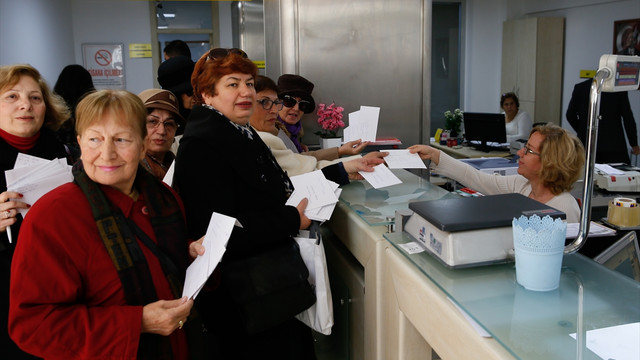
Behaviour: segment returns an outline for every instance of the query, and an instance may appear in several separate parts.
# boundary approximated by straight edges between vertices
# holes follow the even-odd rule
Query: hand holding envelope
[[[190,299],[196,297],[224,255],[228,241],[235,225],[239,224],[235,218],[224,215],[214,212],[211,217],[210,222],[202,243],[205,250],[204,254],[197,256],[190,266],[187,269],[184,284],[182,297],[186,296]]]
[[[337,202],[341,191],[338,184],[327,179],[320,169],[312,172],[294,176],[290,178],[294,186],[295,190],[287,201],[286,205],[296,206],[305,197],[309,201],[304,214],[311,220],[324,221],[330,218]]]

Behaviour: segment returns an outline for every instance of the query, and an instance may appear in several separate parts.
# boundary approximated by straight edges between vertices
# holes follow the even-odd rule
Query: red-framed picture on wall
[[[614,25],[613,54],[624,55],[640,55],[640,18],[638,19],[632,19],[615,21]]]

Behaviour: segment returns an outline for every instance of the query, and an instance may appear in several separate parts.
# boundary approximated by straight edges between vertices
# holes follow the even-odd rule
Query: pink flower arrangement
[[[344,108],[336,105],[332,103],[328,106],[322,103],[318,105],[317,116],[318,114],[318,124],[321,124],[322,130],[315,133],[319,136],[325,138],[337,137],[337,130],[345,126],[344,122],[342,121]]]

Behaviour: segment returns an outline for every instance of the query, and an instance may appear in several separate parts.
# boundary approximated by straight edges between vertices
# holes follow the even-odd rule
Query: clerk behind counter
[[[450,178],[487,195],[509,193],[519,193],[566,213],[567,222],[574,223],[579,221],[580,209],[576,200],[570,193],[571,188],[578,178],[585,159],[584,148],[579,139],[559,126],[550,123],[545,125],[534,127],[529,134],[528,142],[516,153],[519,157],[517,175],[500,176],[484,173],[461,161],[454,159],[445,153],[426,145],[414,145],[408,148],[411,153],[418,153],[422,159],[430,159],[434,170],[439,174]]]

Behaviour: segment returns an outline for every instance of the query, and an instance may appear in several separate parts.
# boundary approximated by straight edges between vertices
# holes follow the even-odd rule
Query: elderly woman
[[[486,194],[519,193],[566,213],[567,221],[575,223],[579,221],[580,211],[577,201],[569,192],[580,175],[580,171],[585,161],[584,149],[579,139],[559,126],[550,123],[532,128],[527,144],[518,151],[518,175],[500,176],[484,173],[463,162],[454,159],[437,149],[424,145],[414,145],[409,148],[411,153],[418,153],[422,159],[428,159],[435,165],[434,169],[437,173],[455,180]]]
[[[0,67],[0,234],[0,265],[1,269],[0,298],[0,347],[7,358],[16,359],[31,358],[17,347],[9,337],[7,330],[7,320],[9,308],[9,285],[11,261],[23,218],[17,211],[28,208],[31,204],[20,201],[21,194],[7,190],[4,171],[13,169],[18,153],[22,153],[46,159],[67,158],[70,165],[73,160],[63,144],[57,140],[54,131],[71,116],[62,98],[52,93],[38,71],[30,65],[12,65]]]
[[[520,106],[518,98],[515,93],[510,92],[501,95],[500,103],[500,107],[504,110],[506,126],[507,142],[514,141],[520,139],[526,139],[532,128],[532,120],[529,114],[523,111],[519,110],[519,105]]]
[[[171,150],[171,148],[175,140],[176,131],[184,124],[184,120],[178,111],[179,103],[177,97],[168,90],[154,89],[149,89],[142,92],[138,95],[141,99],[148,112],[146,123],[148,135],[146,141],[146,156],[141,162],[143,167],[162,180],[165,176],[175,157]]]
[[[139,162],[145,156],[146,110],[137,95],[124,91],[102,90],[88,95],[78,104],[76,129],[82,157],[73,167],[74,182],[63,185],[43,196],[31,209],[24,222],[12,268],[9,332],[17,344],[27,352],[48,359],[95,359],[99,358],[186,359],[201,349],[189,346],[190,341],[198,341],[198,336],[188,337],[187,329],[198,321],[187,321],[194,301],[179,297],[189,258],[203,253],[201,241],[188,244],[182,206],[175,193],[140,166]]]
[[[310,221],[304,214],[307,202],[306,198],[296,207],[285,204],[293,189],[291,181],[275,160],[268,148],[249,124],[256,100],[254,85],[258,67],[241,50],[216,48],[203,55],[196,64],[192,80],[197,105],[193,108],[179,148],[173,184],[178,190],[185,203],[190,235],[201,236],[206,230],[213,211],[237,218],[241,226],[236,226],[231,234],[223,260],[219,266],[221,282],[217,288],[213,286],[204,289],[197,298],[196,305],[215,346],[213,353],[223,359],[314,359],[313,342],[310,329],[295,318],[295,314],[314,304],[314,295],[306,301],[310,288],[305,275],[303,283],[287,288],[288,296],[279,298],[283,302],[269,302],[272,288],[266,281],[278,283],[279,279],[272,278],[273,269],[269,266],[257,266],[262,261],[270,261],[278,254],[286,254],[281,264],[298,272],[300,255],[297,249],[290,253],[287,249],[296,248],[292,237],[310,225]],[[267,292],[239,280],[254,276],[259,285],[266,285]],[[241,299],[257,293],[257,301],[248,303]],[[287,303],[287,299],[303,299],[292,308]],[[361,170],[373,171],[369,163],[364,163]],[[251,314],[250,305],[261,310]],[[204,163],[214,158],[213,163]]]
[[[258,74],[255,83],[255,88],[257,95],[257,99],[254,111],[250,119],[250,124],[269,148],[276,159],[281,168],[286,171],[289,176],[293,176],[313,171],[319,169],[324,169],[329,165],[339,166],[339,171],[352,171],[357,170],[357,164],[361,163],[360,157],[356,156],[348,158],[331,161],[325,160],[319,160],[315,157],[310,155],[297,153],[286,147],[281,138],[277,136],[278,132],[276,125],[278,113],[283,107],[282,101],[278,99],[278,88],[274,81],[267,77]],[[383,158],[388,153],[372,152],[364,157]],[[343,161],[343,165],[334,165],[339,161]],[[346,144],[342,146],[353,148],[351,144]]]
[[[277,129],[273,133],[280,138],[287,148],[296,153],[304,153],[315,157],[320,161],[324,160],[329,161],[333,160],[345,155],[356,155],[362,152],[368,143],[357,140],[346,143],[342,146],[333,148],[309,151],[307,146],[300,142],[303,132],[301,121],[302,116],[312,112],[315,108],[315,101],[311,94],[315,85],[302,76],[291,74],[283,74],[278,79],[278,95],[284,105],[278,108],[277,121],[274,123]]]

